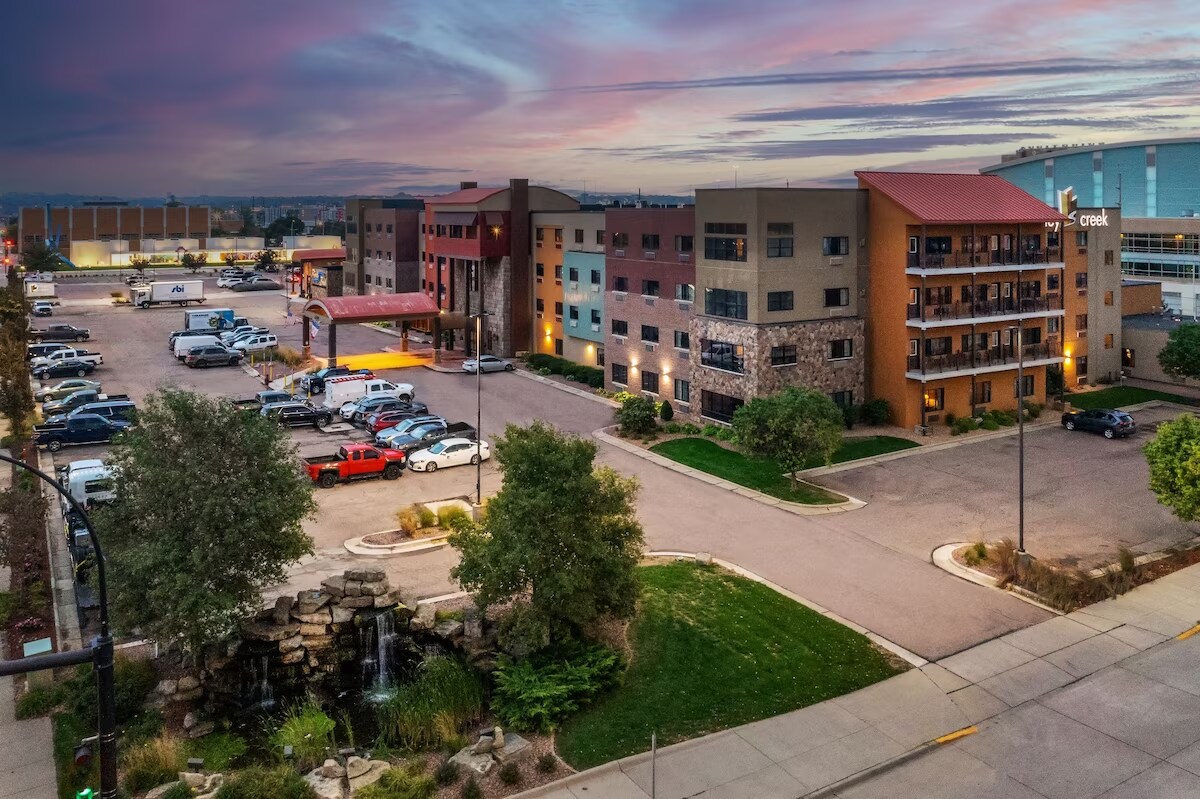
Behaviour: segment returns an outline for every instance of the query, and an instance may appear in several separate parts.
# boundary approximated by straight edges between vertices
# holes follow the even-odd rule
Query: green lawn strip
[[[642,568],[642,596],[638,615],[630,629],[633,661],[620,688],[564,724],[556,739],[560,755],[579,770],[650,749],[651,732],[657,733],[660,746],[763,719],[842,695],[894,675],[898,671],[867,639],[764,586],[713,567],[678,562]]]
[[[920,446],[917,442],[907,439],[890,436],[870,436],[866,437],[848,437],[844,439],[842,445],[832,458],[833,463],[841,463],[884,454]],[[809,464],[807,468],[813,468],[825,465],[817,460]]]
[[[1103,389],[1075,394],[1068,394],[1066,398],[1074,408],[1084,409],[1101,408],[1119,408],[1154,400],[1173,402],[1188,405],[1200,405],[1200,400],[1188,397],[1155,390],[1131,386],[1114,386]]]

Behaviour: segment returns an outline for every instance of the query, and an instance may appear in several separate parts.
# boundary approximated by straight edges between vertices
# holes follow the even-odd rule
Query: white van
[[[179,336],[176,340],[174,348],[175,357],[180,360],[184,360],[191,349],[198,347],[212,345],[221,345],[222,343],[218,337],[213,335],[198,335],[194,336]]]
[[[90,507],[95,504],[110,502],[115,499],[115,476],[113,470],[107,466],[76,469],[68,478],[67,489],[73,499],[85,508]]]
[[[325,393],[324,406],[329,409],[339,409],[346,404],[367,396],[387,396],[410,401],[414,395],[414,386],[406,383],[395,384],[385,380],[359,375],[349,375],[328,379],[325,384]]]

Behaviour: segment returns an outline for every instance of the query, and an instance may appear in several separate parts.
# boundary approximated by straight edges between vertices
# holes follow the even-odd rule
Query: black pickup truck
[[[72,341],[81,342],[90,339],[90,331],[85,328],[78,328],[69,324],[55,324],[42,329],[31,330],[29,334],[31,340],[36,343],[59,341]]]
[[[106,443],[112,440],[113,436],[129,427],[129,423],[115,419],[111,420],[94,414],[81,414],[67,419],[60,423],[51,423],[33,426],[33,443],[46,446],[51,452],[58,452],[64,445],[79,444]]]
[[[120,400],[129,400],[129,396],[125,394],[105,394],[93,389],[84,389],[72,393],[61,399],[43,403],[43,414],[47,417],[58,414],[64,414],[76,408],[89,403]]]
[[[403,452],[407,456],[418,450],[424,449],[443,439],[452,438],[465,438],[474,440],[476,435],[476,429],[466,422],[456,422],[446,425],[434,422],[424,425],[417,426],[406,434],[391,439],[388,444],[390,448]]]
[[[233,399],[229,401],[236,409],[259,414],[263,407],[268,405],[294,401],[296,398],[286,391],[266,390],[257,393],[254,397],[241,399]]]

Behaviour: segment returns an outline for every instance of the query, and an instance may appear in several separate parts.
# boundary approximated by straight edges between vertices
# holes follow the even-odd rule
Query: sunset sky
[[[517,176],[574,189],[687,193],[697,187],[740,184],[774,185],[836,182],[858,167],[971,171],[1022,145],[1126,140],[1191,135],[1200,130],[1200,18],[1193,3],[1158,0],[965,0],[610,0],[457,2],[453,0],[211,0],[203,3],[168,0],[41,0],[7,7],[0,57],[7,114],[0,132],[0,191],[81,192],[126,195],[381,193],[438,188],[467,178],[488,184]]]

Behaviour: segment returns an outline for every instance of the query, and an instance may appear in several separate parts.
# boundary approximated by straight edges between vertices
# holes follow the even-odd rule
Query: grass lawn
[[[783,470],[774,460],[750,458],[739,452],[727,449],[706,438],[688,437],[662,442],[651,447],[651,451],[681,463],[780,499],[805,504],[831,504],[844,501],[843,497],[813,485],[800,483],[796,491],[792,492],[790,480],[783,474]],[[887,436],[874,436],[848,439],[834,456],[833,461],[838,463],[918,446],[914,441]],[[809,468],[821,465],[815,461]]]
[[[681,561],[641,568],[642,595],[638,614],[628,631],[634,657],[622,685],[607,697],[568,721],[557,734],[557,749],[566,761],[580,770],[650,749],[650,733],[656,732],[661,746],[777,715],[848,693],[898,673],[898,669],[864,637],[761,585],[718,569]]]
[[[1097,408],[1117,408],[1154,400],[1168,401],[1188,405],[1199,405],[1200,401],[1192,398],[1139,387],[1127,386],[1113,386],[1093,391],[1067,395],[1067,400],[1076,408],[1086,409]]]

